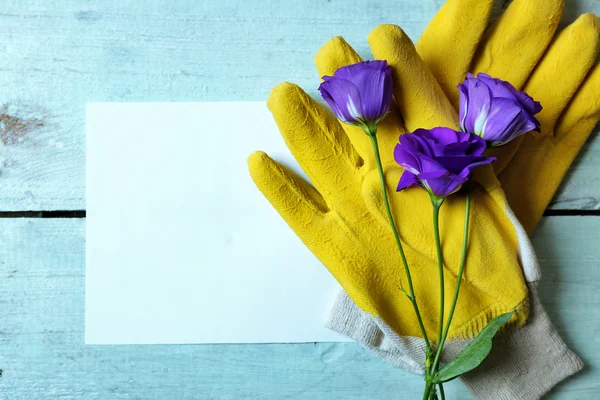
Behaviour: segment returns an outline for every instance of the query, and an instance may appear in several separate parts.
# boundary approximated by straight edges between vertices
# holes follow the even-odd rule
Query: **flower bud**
[[[392,99],[392,83],[391,68],[386,61],[375,60],[356,63],[337,69],[333,76],[324,76],[319,89],[324,99],[329,105],[340,120],[348,124],[360,125],[364,128],[376,125],[383,119],[389,110]]]
[[[460,126],[466,132],[473,133],[481,137],[492,147],[502,146],[519,136],[534,130],[539,132],[540,128],[539,121],[533,116],[541,111],[541,105],[524,92],[516,90],[509,82],[491,77],[483,73],[479,73],[477,77],[469,74],[464,82],[458,86],[460,93]]]

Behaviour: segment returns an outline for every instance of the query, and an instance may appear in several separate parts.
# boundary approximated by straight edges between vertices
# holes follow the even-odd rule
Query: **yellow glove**
[[[548,0],[538,1],[516,0],[490,29],[483,34],[493,4],[493,0],[449,0],[440,10],[426,29],[417,45],[417,50],[454,106],[458,108],[458,93],[455,87],[463,81],[468,71],[475,73],[485,72],[494,77],[509,81],[517,88],[521,88],[544,106],[538,117],[542,129],[541,134],[524,136],[505,147],[491,153],[499,159],[494,165],[511,206],[528,233],[533,231],[574,159],[600,118],[600,67],[594,66],[600,43],[600,22],[593,14],[585,14],[559,34],[549,47],[563,11],[563,0]]]
[[[410,301],[401,293],[400,286],[406,279],[391,230],[382,210],[379,182],[369,138],[356,126],[342,125],[296,85],[285,83],[274,89],[269,97],[268,105],[290,150],[313,183],[314,188],[260,151],[249,157],[250,172],[257,186],[301,239],[331,272],[358,306],[401,335],[422,337]],[[472,190],[472,211],[468,261],[459,303],[449,337],[473,337],[495,316],[516,309],[514,320],[523,324],[527,315],[527,290],[519,263],[519,251],[529,246],[526,235],[507,212],[506,200],[491,168],[481,167]],[[378,135],[384,163],[393,160],[393,148],[401,133],[421,127],[447,126],[458,129],[458,116],[437,83],[416,52],[414,46],[398,26],[387,25],[378,28],[368,37],[376,59],[386,59],[393,68],[395,106],[379,128]],[[414,283],[416,296],[430,340],[437,340],[439,293],[432,222],[432,209],[428,195],[422,189],[411,189],[391,196],[393,211],[404,244]],[[464,196],[454,194],[443,205],[441,215],[441,232],[446,274],[446,304],[449,309],[461,254],[464,217]],[[340,66],[359,61],[359,56],[339,37],[325,46],[316,58],[321,75],[330,74]],[[402,170],[389,164],[386,175],[389,192],[393,194]]]
[[[499,176],[502,186],[508,194],[508,201],[527,232],[531,234],[537,225],[575,158],[600,119],[600,66],[593,66],[597,56],[600,43],[600,24],[598,18],[589,14],[581,17],[572,25],[559,35],[525,85],[525,90],[547,106],[538,116],[541,126],[541,133],[526,135],[515,153]]]
[[[527,136],[524,140],[495,150],[493,155],[502,157],[493,165],[498,172],[509,201],[531,233],[573,159],[600,118],[600,66],[593,67],[599,46],[598,21],[593,15],[584,15],[552,40],[562,13],[563,1],[549,0],[536,1],[515,0],[495,25],[484,34],[492,6],[493,0],[448,0],[427,28],[416,48],[454,106],[458,108],[458,92],[455,87],[463,81],[468,71],[484,72],[509,81],[518,88],[523,88],[545,107],[539,118],[543,128],[540,136]],[[383,329],[383,333],[377,333],[377,324],[354,307],[347,297],[341,295],[328,326],[360,341],[382,358],[412,372],[422,372],[422,345],[414,346],[409,341],[401,340]],[[580,369],[562,361],[571,353],[563,344],[555,348],[562,348],[559,357],[551,350],[535,360],[548,368],[548,388]],[[518,331],[512,333],[511,349],[527,348],[538,338],[553,342],[560,341],[547,319],[542,323],[537,317],[522,336]],[[484,383],[510,375],[510,362],[522,362],[518,350],[492,368],[488,365],[481,374],[486,376]],[[322,60],[341,60],[344,49],[336,50],[333,43],[340,43],[341,39],[335,38],[317,55],[317,65],[322,75]],[[540,279],[539,271],[524,269],[528,282]],[[560,379],[551,374],[552,362],[560,362]],[[520,379],[511,378],[511,382],[518,386],[531,374],[522,374]],[[503,393],[511,383],[502,381],[499,387]],[[538,300],[534,300],[538,307],[537,315],[543,314]],[[526,340],[531,331],[540,334]],[[510,390],[506,397],[514,396]]]

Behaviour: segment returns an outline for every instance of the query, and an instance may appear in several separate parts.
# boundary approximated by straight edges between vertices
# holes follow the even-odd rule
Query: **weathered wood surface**
[[[415,399],[423,387],[420,379],[391,367],[367,353],[357,344],[247,345],[84,346],[85,221],[80,219],[2,219],[0,225],[0,366],[3,371],[0,381],[0,398],[7,399],[216,399],[364,400]],[[544,271],[540,292],[544,304],[564,339],[586,361],[586,369],[557,388],[548,399],[594,399],[600,394],[600,318],[597,308],[600,303],[600,217],[546,217],[536,234],[534,242]],[[448,385],[449,400],[471,398],[462,384],[455,381]]]
[[[443,0],[313,0],[295,1],[187,0],[106,0],[102,1],[10,0],[0,3],[0,88],[0,211],[85,209],[85,143],[84,104],[89,101],[163,101],[258,100],[265,99],[271,87],[283,80],[293,80],[315,93],[317,78],[312,62],[314,52],[331,36],[342,35],[364,55],[370,54],[364,37],[380,22],[400,23],[412,38],[417,38]],[[419,397],[421,381],[378,360],[354,344],[175,346],[84,346],[85,236],[84,219],[0,219],[0,394],[0,398],[13,399],[308,399],[387,399]],[[543,301],[565,340],[582,356],[587,369],[552,392],[550,399],[592,399],[600,394],[600,316],[598,312],[600,272],[600,217],[546,217],[534,238],[545,273],[540,290]],[[592,139],[556,200],[553,208],[600,210],[600,140]],[[584,11],[600,14],[600,0],[566,0],[565,24]],[[471,398],[460,382],[454,382],[447,387],[448,399]]]
[[[417,38],[443,1],[439,0],[313,0],[293,1],[191,0],[99,1],[13,0],[0,3],[0,31],[2,56],[0,62],[0,169],[2,184],[0,211],[41,210],[69,210],[85,208],[85,148],[84,105],[90,101],[165,101],[258,100],[265,99],[271,87],[284,80],[293,80],[314,93],[319,80],[313,66],[313,57],[318,48],[332,36],[343,35],[362,55],[370,56],[365,37],[379,23],[400,23],[412,38]],[[564,209],[600,209],[600,141],[593,139],[577,164],[553,207]],[[600,12],[600,2],[596,0],[566,0],[565,24],[583,12]]]

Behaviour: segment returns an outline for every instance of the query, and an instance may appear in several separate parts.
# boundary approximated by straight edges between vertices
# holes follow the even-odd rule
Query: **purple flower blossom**
[[[521,135],[533,130],[539,131],[540,127],[539,121],[533,116],[541,111],[541,105],[524,92],[517,90],[508,82],[495,78],[480,72],[477,77],[469,74],[464,82],[458,86],[460,93],[460,126],[466,132],[473,133],[483,138],[493,147],[504,145]]]
[[[386,61],[375,60],[356,63],[337,69],[333,76],[324,76],[319,89],[324,99],[333,110],[337,117],[345,123],[367,127],[377,125],[385,116],[389,110],[392,97],[392,85],[391,68]]]
[[[464,132],[458,132],[444,126],[429,130],[421,129],[400,136],[400,143],[395,146],[394,155],[396,162],[405,169],[397,187],[397,192],[412,186],[422,186],[430,193],[440,198],[445,197],[459,190],[469,178],[474,167],[490,163],[496,159],[483,156],[486,146],[486,142],[476,135]]]

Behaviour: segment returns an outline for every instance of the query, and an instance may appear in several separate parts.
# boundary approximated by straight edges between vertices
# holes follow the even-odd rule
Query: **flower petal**
[[[437,159],[430,158],[422,155],[419,159],[421,165],[420,174],[418,174],[419,178],[423,176],[433,177],[444,175],[439,172],[447,173],[452,171],[450,171],[443,165]],[[433,175],[422,175],[424,174],[435,174]]]
[[[468,114],[469,96],[467,85],[463,83],[458,85],[459,93],[459,119],[461,130],[466,131],[464,132],[469,132],[466,126],[466,118]]]
[[[359,91],[353,83],[347,80],[333,77],[324,77],[324,80],[318,88],[324,99],[329,105],[339,119],[346,123],[353,124],[359,123],[361,118],[361,101]]]
[[[359,91],[361,98],[361,114],[366,121],[374,122],[381,118],[388,112],[392,98],[391,83],[391,76],[390,72],[383,71],[367,68],[355,75],[353,81]]]
[[[517,99],[518,90],[512,85],[509,82],[501,80],[497,78],[493,78],[487,74],[483,73],[479,73],[477,77],[478,80],[488,86],[493,98],[501,97],[511,99]]]
[[[478,79],[480,79],[491,88],[493,98],[502,97],[512,99],[516,99],[521,106],[532,115],[539,113],[542,109],[541,104],[538,102],[533,100],[527,93],[518,90],[509,82],[497,78],[493,78],[485,73],[478,73]]]
[[[394,151],[394,158],[397,163],[405,169],[416,174],[422,172],[422,169],[419,157],[418,156],[418,152],[411,151],[411,149],[406,147],[400,144],[396,144]]]
[[[426,179],[422,181],[431,192],[435,195],[439,197],[446,197],[460,189],[467,179],[462,178],[456,175],[451,174],[447,174],[440,177]]]
[[[491,91],[485,84],[474,78],[465,81],[469,95],[466,111],[466,117],[464,123],[465,132],[474,133],[481,135],[482,130],[489,113],[492,97]]]
[[[458,176],[462,178],[463,179],[469,179],[473,169],[480,166],[492,163],[497,159],[493,157],[488,158],[486,157],[482,157],[482,160],[475,162],[474,163],[467,166]]]
[[[386,61],[377,61],[366,61],[339,68],[335,73],[333,79],[342,79],[351,82],[357,88],[360,98],[361,108],[358,110],[360,114],[360,119],[366,122],[375,123],[386,115],[389,109],[392,98],[392,84],[391,67],[388,66]]]
[[[536,119],[532,117],[534,121],[531,120],[529,113],[525,110],[514,100],[503,98],[493,98],[490,114],[484,128],[484,139],[489,142],[494,146],[505,144],[511,141],[515,138],[537,128]]]
[[[399,136],[400,143],[396,145],[394,152],[396,162],[405,168],[406,175],[402,176],[398,186],[398,191],[415,184],[415,178],[427,190],[437,196],[443,197],[455,192],[469,179],[472,167],[489,163],[494,160],[482,155],[486,148],[486,142],[476,135],[464,132],[458,132],[448,128],[434,128],[430,130],[419,129],[414,132]]]
[[[415,174],[407,170],[405,170],[402,175],[397,186],[396,191],[398,192],[405,189],[409,187],[418,186],[420,186],[420,183]]]
[[[487,157],[483,156],[439,156],[441,157],[436,157],[435,161],[439,163],[444,168],[450,172],[457,175],[461,173],[464,169],[472,165],[487,159]]]
[[[437,127],[431,129],[427,131],[430,137],[434,139],[438,144],[445,145],[459,142],[462,137],[461,133],[449,128],[445,127]]]
[[[388,68],[388,63],[384,60],[370,60],[368,61],[364,61],[341,67],[336,70],[334,74],[334,78],[339,78],[347,80],[354,82],[354,77],[359,73],[367,69],[373,69],[382,71]]]
[[[507,143],[526,132],[532,130],[539,130],[540,126],[539,121],[533,116],[542,110],[540,103],[535,101],[526,93],[518,90],[510,83],[490,76],[484,73],[479,73],[477,77],[469,74],[466,80],[459,86],[461,103],[460,108],[460,123],[463,130],[474,133],[482,137],[492,146],[499,146]],[[482,88],[487,87],[487,94]]]
[[[414,151],[418,151],[432,158],[435,154],[435,138],[429,130],[423,129],[416,129],[413,133],[400,136],[400,144],[411,147]]]
[[[529,114],[534,115],[538,113],[543,109],[540,102],[536,101],[526,93],[519,91],[517,94],[517,98],[519,102],[523,107]]]

